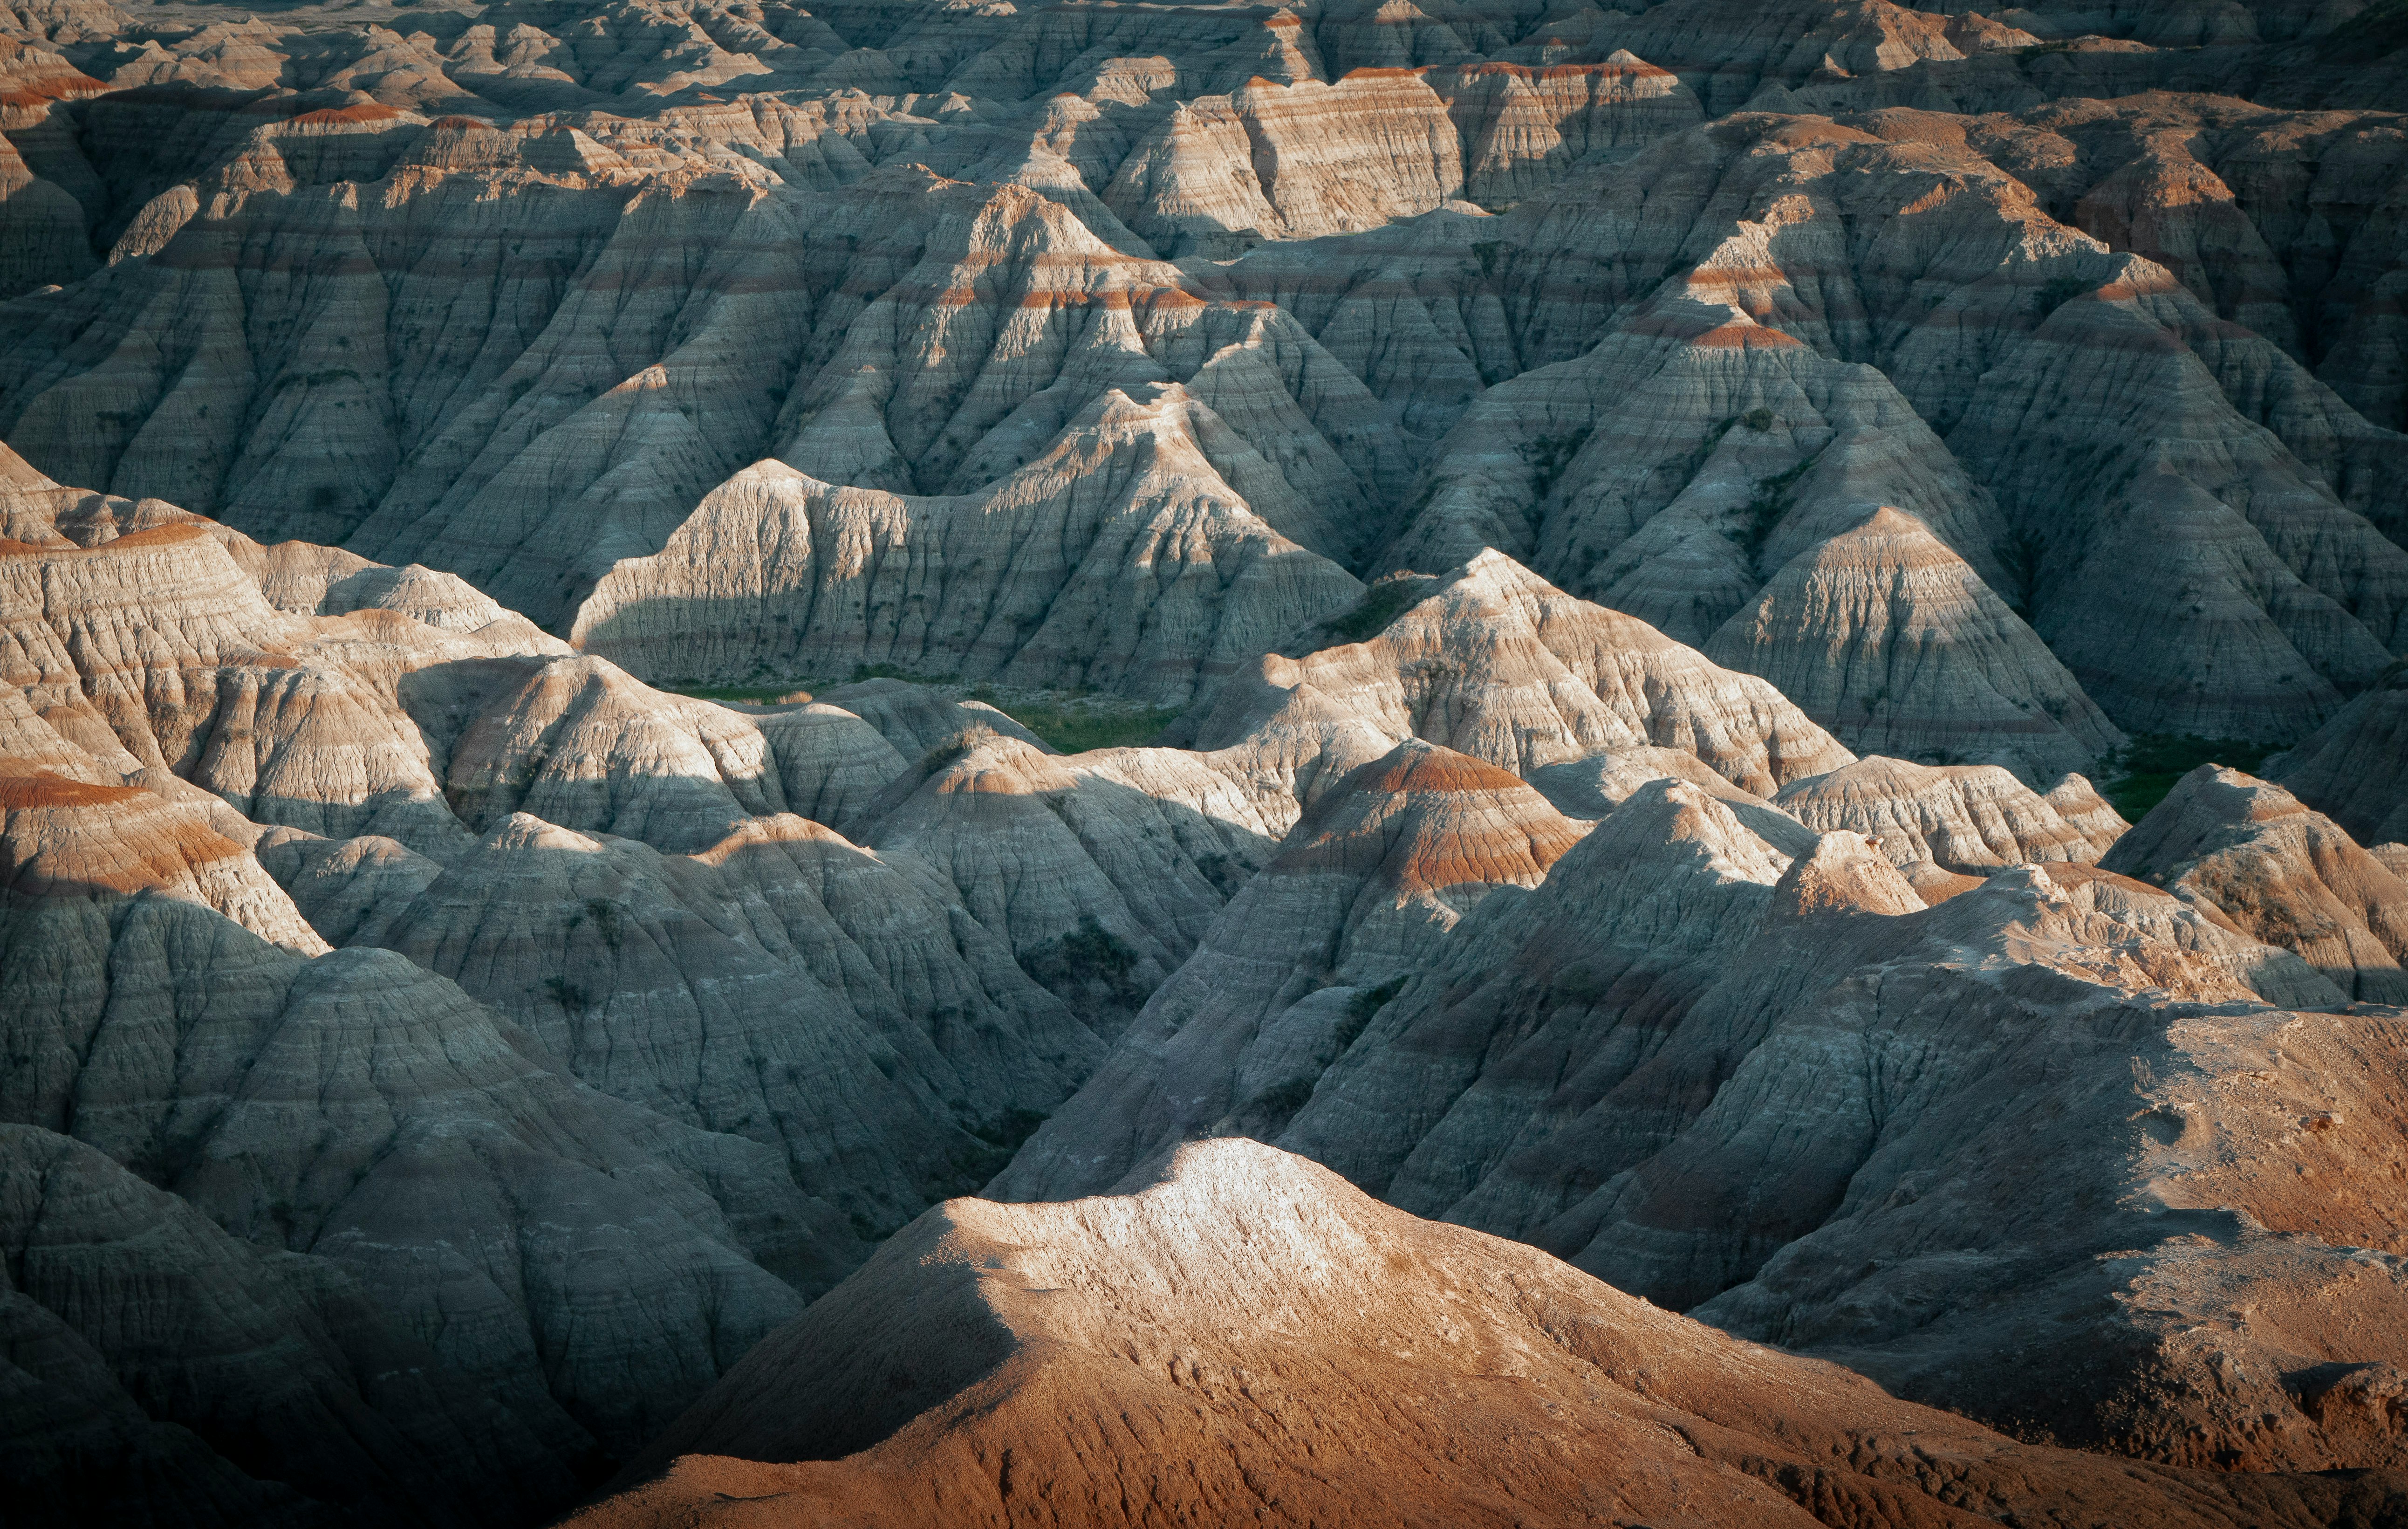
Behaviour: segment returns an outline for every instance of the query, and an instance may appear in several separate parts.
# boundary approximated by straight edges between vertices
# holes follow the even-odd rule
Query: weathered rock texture
[[[1375,588],[1360,607],[1314,635],[1319,642],[1375,627],[1362,642],[1337,642],[1294,658],[1266,656],[1253,673],[1229,685],[1197,730],[1197,746],[1214,750],[1255,735],[1321,735],[1335,748],[1350,738],[1425,739],[1519,773],[1604,749],[1646,744],[1689,752],[1738,786],[1767,795],[1789,780],[1835,769],[1853,757],[1769,684],[1726,671],[1633,617],[1569,596],[1493,549],[1440,580],[1396,581]]]
[[[1950,1415],[1899,1402],[1841,1368],[1742,1343],[1626,1295],[1531,1250],[1383,1207],[1325,1170],[1253,1143],[1211,1141],[1184,1147],[1143,1193],[1055,1207],[951,1202],[914,1224],[852,1281],[770,1339],[658,1442],[645,1464],[666,1468],[572,1519],[578,1525],[745,1524],[824,1515],[868,1525],[1017,1521],[1024,1493],[1056,1514],[1100,1525],[1152,1523],[1167,1514],[1297,1525],[1378,1516],[1402,1522],[1498,1524],[1620,1520],[1738,1525],[1984,1522],[1947,1502],[2136,1523],[2329,1522],[2395,1498],[2398,1479],[2234,1478],[2016,1444]],[[1925,1466],[1936,1454],[1950,1462],[1941,1487]]]
[[[17,1200],[37,1252],[11,1258],[15,1370],[7,1435],[41,1522],[107,1501],[135,1522],[531,1522],[638,1446],[766,1332],[854,1266],[874,1236],[987,1176],[1035,1119],[1085,1075],[1101,1044],[928,869],[879,859],[795,810],[853,816],[910,766],[873,724],[833,705],[731,709],[659,693],[548,636],[453,577],[292,541],[269,548],[174,507],[61,488],[9,457],[0,495],[0,1116],[28,1157]],[[982,712],[887,688],[885,714],[962,718]],[[127,1229],[165,1215],[167,1245]]]
[[[859,662],[1188,700],[1349,593],[1343,575],[1451,569],[1493,545],[1555,583],[1779,683],[1850,747],[1937,762],[1999,762],[2042,785],[2138,730],[2301,738],[2408,644],[2400,126],[2335,64],[2396,43],[2372,16],[2224,5],[2196,28],[2125,10],[1947,14],[1799,0],[1759,14],[1705,0],[1622,11],[1507,7],[986,10],[900,3],[804,10],[630,0],[591,15],[516,3],[476,15],[133,18],[102,6],[27,7],[10,25],[0,285],[0,435],[54,478],[463,575],[509,606],[655,679],[840,676]]]
[[[1157,1155],[1197,1130],[1242,1130],[1320,1160],[1399,1207],[1533,1241],[1622,1287],[1760,1336],[1826,1350],[1913,1394],[2029,1432],[2192,1464],[2311,1468],[2395,1461],[2401,1444],[2285,1387],[2302,1369],[2400,1363],[2377,1329],[2301,1322],[2276,1330],[2221,1325],[2239,1302],[2315,1303],[2358,1277],[2359,1248],[2393,1247],[2388,1212],[2359,1195],[2365,1171],[2286,1179],[2303,1131],[2390,1162],[2401,1132],[2378,1096],[2401,1042],[2385,1010],[2359,1020],[2267,1007],[2272,1002],[2344,1008],[2354,976],[2204,902],[2083,864],[2098,852],[2059,820],[2014,829],[2000,799],[1950,795],[1951,826],[1925,828],[1913,792],[1883,807],[1873,826],[1944,851],[1989,878],[1919,891],[1860,829],[1823,833],[1673,774],[1626,793],[1525,892],[1500,887],[1440,933],[1288,977],[1275,1003],[1252,998],[1243,959],[1277,959],[1301,915],[1248,919],[1283,883],[1277,860],[1229,908],[1191,970],[1212,1003],[1166,1025],[1189,974],[1165,986],[1092,1081],[1029,1141],[994,1192],[1044,1200],[1132,1187]],[[2362,1305],[2397,1300],[2388,1254]],[[2306,919],[2333,898],[2319,883],[2288,904]],[[2172,801],[2135,837],[2186,818]],[[2330,852],[2388,876],[2344,839]],[[2261,1098],[2257,1076],[2293,1081]]]
[[[2299,745],[2266,764],[2267,776],[2328,815],[2365,845],[2408,840],[2408,667],[2400,667],[2346,706]]]
[[[1556,1264],[1364,1205],[1313,1170],[1237,1147],[1120,1209],[946,1211],[821,1309],[924,1316],[880,1334],[805,1315],[800,1414],[752,1371],[714,1416],[887,1439],[849,1465],[691,1464],[605,1514],[783,1515],[752,1489],[845,1494],[865,1520],[1235,1512],[1220,1445],[1292,1428],[1246,1508],[1340,1519],[1371,1480],[1434,1522],[1534,1517],[2385,1523],[2401,1513],[2390,1479],[2190,1478],[2173,1467],[2320,1471],[2401,1465],[2400,1014],[2408,900],[2400,654],[2408,651],[2408,39],[2393,0],[2046,0],[1993,13],[1861,0],[1068,5],[695,0],[280,7],[0,1],[0,1473],[33,1522],[533,1523],[566,1509],[799,1308],[948,1196],[1137,1190],[1193,1135],[1274,1138],[1406,1210],[1525,1240],[1636,1292],[2007,1427],[2151,1462],[2100,1464],[2018,1447],[1630,1305]],[[1212,1291],[1061,1328],[908,1257],[1030,1235],[1054,1300],[1135,1302],[1169,1275]],[[2132,826],[2100,793],[2125,743],[2169,732],[2275,747],[2265,782],[2207,771]],[[1155,745],[1057,754],[1042,708],[1167,724]],[[1310,1322],[1292,1373],[1196,1312],[1244,1308]],[[984,1392],[928,1353],[1026,1319]],[[1473,1331],[1564,1411],[1436,1353]],[[1231,1250],[1228,1210],[1251,1184],[1286,1252]],[[1161,1356],[1170,1390],[1067,1359],[1081,1343]],[[1148,1230],[1145,1256],[1093,1252],[1092,1218]],[[1679,1365],[1594,1346],[1641,1330]]]
[[[2368,853],[2329,819],[2304,807],[2289,792],[2229,769],[2203,765],[2184,779],[2158,807],[2104,859],[2105,867],[2157,885],[2266,943],[2291,949],[2354,997],[2390,1004],[2408,1001],[2408,882]]]
[[[1774,802],[1813,830],[1852,830],[1873,842],[1930,902],[2002,866],[2030,863],[2094,864],[2122,835],[2125,824],[2101,803],[2090,813],[2060,814],[2059,801],[2071,805],[2085,794],[2083,777],[2071,774],[2048,797],[2037,795],[1999,766],[1925,767],[1876,756],[1790,786]]]

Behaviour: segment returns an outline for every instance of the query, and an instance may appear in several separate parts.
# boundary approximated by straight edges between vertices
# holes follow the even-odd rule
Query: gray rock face
[[[2368,1002],[2397,1003],[2408,1001],[2408,884],[2321,815],[2307,810],[2286,791],[2231,770],[2203,765],[2184,778],[2147,820],[2101,862],[2104,867],[2156,884],[2261,941],[2292,950],[2351,996]]]
[[[2347,1178],[2310,1187],[2286,1176],[2307,1099],[2334,1132],[2394,1056],[2389,1028],[2268,1007],[2259,998],[2339,1006],[2346,996],[2310,966],[2206,905],[2071,859],[1994,870],[1934,908],[1861,830],[1820,835],[1757,804],[1783,847],[1748,830],[1729,800],[1682,779],[1661,777],[1626,794],[1527,890],[1496,890],[1387,981],[1342,968],[1259,1020],[1215,935],[1188,969],[1213,1005],[1156,1035],[1145,1028],[1190,978],[1174,978],[1089,1085],[1031,1140],[994,1192],[1050,1198],[1132,1186],[1181,1134],[1240,1128],[1317,1159],[1399,1207],[1533,1241],[1618,1285],[1759,1337],[1835,1354],[1907,1393],[2058,1436],[2195,1463],[2390,1462],[2396,1445],[2285,1391],[2279,1377],[2322,1363],[2394,1363],[2384,1344],[2313,1324],[2248,1332],[2218,1325],[2240,1300],[2309,1304],[2355,1277],[2357,1246],[2388,1246],[2387,1212],[2359,1204]],[[2300,1047],[2297,1098],[2260,1101],[2243,1088],[2276,1045]],[[1235,1107],[1248,1078],[1294,1077],[1274,1116]],[[2397,1130],[2378,1105],[2356,1145],[2331,1138],[2343,1154],[2391,1152]],[[1275,951],[1269,930],[1310,924],[1292,914],[1231,945],[1250,955]],[[1226,924],[1281,882],[1277,861],[1232,905]],[[2387,1260],[2359,1310],[2397,1299]],[[2025,1354],[2013,1385],[1974,1355]],[[2071,1138],[2037,1124],[2069,1115],[2094,1122]],[[2042,1139],[2061,1144],[2037,1178],[2028,1155]],[[2256,1408],[2272,1408],[2285,1430],[2262,1434]],[[2146,1291],[2146,1312],[2106,1296]],[[2262,1378],[2235,1393],[2225,1372]]]
[[[9,1363],[0,1445],[16,1493],[11,1510],[39,1523],[106,1511],[122,1522],[169,1524],[314,1523],[352,1508],[373,1522],[384,1504],[414,1499],[431,1522],[509,1524],[577,1486],[582,1459],[557,1450],[382,1314],[346,1270],[322,1258],[268,1251],[226,1233],[184,1200],[144,1182],[95,1149],[36,1126],[0,1125],[0,1233],[11,1276],[0,1302]]]
[[[1134,397],[1116,389],[1071,422],[1052,450],[977,497],[924,501],[870,489],[839,489],[775,461],[756,465],[708,497],[657,555],[615,565],[580,609],[572,639],[643,672],[732,678],[752,671],[843,672],[865,662],[943,670],[1024,686],[1100,685],[1178,705],[1295,627],[1352,605],[1360,586],[1340,568],[1300,547],[1256,514],[1227,479],[1244,483],[1257,501],[1287,485],[1215,412],[1176,386]]]
[[[2408,667],[2388,672],[2377,685],[2353,700],[2297,746],[2267,763],[2267,777],[2329,816],[2361,844],[2370,845],[2408,840]]]
[[[1579,829],[1516,777],[1459,754],[1412,740],[1326,790],[1289,833],[1278,855],[1233,898],[1177,974],[1157,989],[1095,1076],[1030,1141],[989,1191],[1009,1199],[1067,1198],[1107,1190],[1182,1139],[1233,1132],[1272,1138],[1312,1094],[1316,1078],[1353,1045],[1368,1021],[1425,959],[1432,944],[1500,887],[1536,885],[1577,841]]]
[[[2399,655],[2408,651],[2408,57],[2385,6],[2050,0],[1996,14],[1855,0],[1075,5],[675,0],[280,7],[7,0],[0,22],[0,1471],[31,1522],[530,1523],[660,1450],[888,1429],[844,1465],[687,1462],[594,1522],[778,1516],[1346,1517],[1326,1464],[1365,1439],[1403,1517],[1915,1524],[1981,1513],[2117,1522],[2384,1523],[2406,1502],[2400,1216],[2408,874]],[[2013,1446],[1583,1285],[1590,1274],[2009,1428],[2135,1457],[2107,1464]],[[2261,781],[2210,768],[2128,826],[2091,780],[2159,733],[2279,746]],[[1262,1147],[1182,1148],[1234,1132],[1312,1156],[1390,1207]],[[937,1203],[981,1190],[1024,1199],[1145,1190],[1068,1208]],[[1408,1211],[1530,1242],[1558,1262],[1403,1219]],[[1144,747],[1065,747],[1125,715]],[[1656,1350],[1565,1339],[1604,1321]]]
[[[550,1510],[667,1421],[744,1350],[936,1196],[974,1187],[1089,1067],[1101,1046],[924,867],[882,862],[785,804],[844,817],[909,767],[872,725],[834,706],[731,709],[659,694],[543,635],[450,576],[388,569],[295,542],[266,550],[179,511],[31,485],[13,500],[18,599],[2,621],[14,678],[0,694],[0,1116],[108,1180],[89,1194],[34,1168],[25,1217],[81,1251],[9,1294],[20,1355],[7,1447],[45,1484],[44,1515],[105,1498],[138,1519],[522,1522]],[[143,1292],[179,1278],[226,1330],[208,1337]],[[164,1205],[199,1230],[163,1248],[121,1229]],[[66,1292],[76,1280],[136,1313],[122,1320]]]

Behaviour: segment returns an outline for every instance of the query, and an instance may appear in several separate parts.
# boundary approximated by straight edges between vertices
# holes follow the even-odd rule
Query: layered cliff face
[[[0,4],[0,1453],[34,1522],[541,1522],[628,1467],[592,1522],[1340,1516],[1376,1489],[1407,1519],[2379,1523],[2403,1502],[2401,1048],[2408,911],[2399,656],[2408,648],[2401,30],[2396,5],[2050,3],[1990,12],[1862,3],[1071,5],[690,0],[224,8]],[[2200,768],[2143,815],[2157,754],[2250,763]]]
[[[2408,1002],[2408,884],[2322,815],[2308,810],[2287,792],[2233,771],[2203,765],[2184,779],[2157,810],[2102,861],[2104,867],[2152,882],[2263,941],[2293,950],[2353,998],[2386,1003]]]

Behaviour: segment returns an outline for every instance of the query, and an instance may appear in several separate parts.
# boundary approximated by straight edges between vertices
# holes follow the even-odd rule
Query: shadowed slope
[[[1946,1414],[1901,1403],[1836,1367],[1737,1342],[1613,1291],[1537,1252],[1381,1207],[1328,1172],[1250,1142],[1216,1141],[1183,1147],[1144,1193],[1039,1207],[951,1201],[899,1235],[863,1273],[766,1343],[653,1446],[641,1476],[572,1522],[592,1529],[656,1525],[1154,1523],[1169,1520],[1289,1525],[1379,1521],[1430,1526],[1677,1522],[1703,1525],[1975,1525],[2000,1512],[2040,1523],[2142,1522],[2168,1526],[2392,1522],[2404,1484],[2390,1479],[2229,1478],[2018,1445]]]

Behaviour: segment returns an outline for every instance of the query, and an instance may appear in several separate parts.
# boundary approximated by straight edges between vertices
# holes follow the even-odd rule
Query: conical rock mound
[[[1720,668],[1638,619],[1569,596],[1493,548],[1442,579],[1385,582],[1332,627],[1374,627],[1373,634],[1292,658],[1272,655],[1226,688],[1197,733],[1198,747],[1220,748],[1290,733],[1334,732],[1330,712],[1391,742],[1415,736],[1519,773],[1606,749],[1656,745],[1688,751],[1731,782],[1763,796],[1791,780],[1838,768],[1854,757],[1769,684]]]
[[[2106,832],[2090,814],[2070,822],[2051,799],[2041,796],[2000,766],[1926,766],[1875,755],[1816,779],[1799,783],[1781,794],[1776,804],[1817,831],[1848,830],[1871,840],[1935,902],[1962,889],[1967,878],[1978,878],[2004,866],[2040,862],[2093,863],[2115,843],[2121,820]]]
[[[1134,397],[1115,390],[1097,401],[1039,458],[979,494],[918,499],[878,489],[833,486],[776,461],[759,462],[710,494],[657,555],[618,562],[580,610],[571,641],[645,674],[739,679],[752,672],[845,672],[864,663],[947,670],[1016,685],[1110,686],[1177,704],[1294,628],[1346,608],[1360,591],[1352,576],[1274,530],[1216,469],[1197,437],[1222,428],[1210,411],[1174,385]]]
[[[1362,1522],[1470,1525],[1620,1522],[1804,1527],[1844,1500],[1854,1522],[1953,1522],[1927,1463],[1944,1452],[1947,1499],[2048,1508],[2086,1519],[2204,1529],[2250,1502],[2310,1523],[2333,1514],[2346,1488],[2318,1478],[2238,1479],[2018,1444],[1950,1415],[1899,1402],[1839,1367],[1739,1342],[1636,1300],[1529,1249],[1381,1206],[1328,1171],[1252,1142],[1220,1140],[1184,1146],[1143,1193],[1058,1206],[950,1201],[898,1235],[854,1278],[765,1343],[657,1442],[611,1496],[571,1522],[584,1529],[761,1523],[763,1510],[874,1527],[1012,1517],[1024,1493],[1054,1515],[1102,1529],[1180,1519],[1288,1525]]]
[[[2363,845],[2408,841],[2408,664],[2395,665],[2373,688],[2351,700],[2328,722],[2286,753],[2267,762],[2266,775],[2306,803],[2328,815]]]
[[[1230,900],[1193,957],[1156,992],[1095,1075],[1036,1135],[993,1189],[1009,1197],[1057,1197],[1106,1189],[1163,1146],[1207,1132],[1237,1131],[1269,1137],[1306,1102],[1320,1073],[1349,1046],[1372,1014],[1442,937],[1498,887],[1537,885],[1579,840],[1579,829],[1526,784],[1493,765],[1412,739],[1327,790],[1289,833],[1278,856]]]
[[[2329,818],[2305,807],[2287,791],[2223,766],[2203,765],[2193,771],[2100,862],[2103,868],[2163,887],[2259,940],[2293,951],[2359,1001],[2408,1003],[2408,883],[2356,843]]]
[[[1731,619],[1703,647],[1716,662],[1769,679],[1809,714],[1862,753],[2001,764],[2030,780],[2048,780],[2083,768],[2124,740],[2036,634],[1969,566],[1917,519],[1897,509],[1882,508],[1854,530],[1824,541],[1774,574],[1754,604]]]

